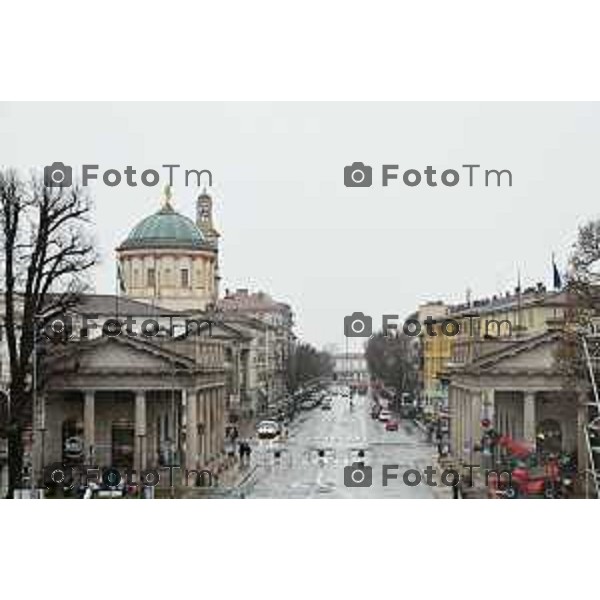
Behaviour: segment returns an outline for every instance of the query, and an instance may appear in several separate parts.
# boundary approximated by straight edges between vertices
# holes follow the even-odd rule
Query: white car
[[[380,411],[378,418],[379,421],[383,422],[387,422],[391,417],[391,413],[387,410],[384,409]]]
[[[276,437],[280,433],[280,429],[279,424],[275,421],[266,420],[260,422],[257,427],[257,433],[259,438],[264,438],[271,439]]]

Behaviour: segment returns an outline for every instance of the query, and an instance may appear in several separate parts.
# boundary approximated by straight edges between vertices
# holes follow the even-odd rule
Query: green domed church
[[[117,249],[117,254],[124,293],[130,298],[174,310],[202,310],[215,305],[219,292],[218,243],[219,234],[214,227],[212,215],[212,197],[204,190],[197,198],[196,222],[174,209],[170,187],[166,186],[159,210],[141,220]]]

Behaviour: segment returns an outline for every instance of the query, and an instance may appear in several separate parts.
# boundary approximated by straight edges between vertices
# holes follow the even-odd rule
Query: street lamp
[[[45,432],[45,416],[42,411],[38,416],[38,396],[37,392],[38,382],[37,370],[38,366],[37,353],[37,328],[34,323],[33,340],[33,367],[32,382],[33,394],[32,405],[32,449],[31,472],[31,498],[34,498],[36,487],[36,479],[38,475],[35,468],[36,462],[34,453],[36,444],[36,429],[39,434],[43,428]],[[43,471],[43,449],[42,449],[40,458],[41,460],[40,467]],[[43,448],[43,440],[44,436],[42,436],[42,448]],[[39,419],[39,422],[35,422]]]

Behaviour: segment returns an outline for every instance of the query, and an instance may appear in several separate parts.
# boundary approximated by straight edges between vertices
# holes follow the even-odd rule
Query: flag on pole
[[[561,276],[556,264],[554,254],[552,254],[553,279],[553,286],[555,290],[560,290],[562,287],[562,281]]]

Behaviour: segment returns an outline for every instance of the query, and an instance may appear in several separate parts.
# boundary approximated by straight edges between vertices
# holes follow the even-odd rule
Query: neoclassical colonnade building
[[[223,452],[226,413],[226,347],[223,340],[203,333],[181,338],[163,332],[155,337],[122,334],[118,336],[82,335],[63,344],[51,345],[40,366],[42,380],[34,408],[34,444],[32,461],[38,478],[44,466],[56,462],[143,470],[178,466],[189,469],[210,468]],[[104,303],[95,312],[107,315],[114,305],[117,317],[158,318],[162,313],[197,314],[214,305],[218,295],[218,234],[212,224],[212,198],[204,192],[197,198],[197,223],[174,210],[168,187],[160,209],[137,224],[117,250],[122,293],[121,310],[116,296],[88,297],[93,304]]]
[[[208,467],[221,453],[225,389],[223,345],[209,339],[191,336],[186,340],[152,339],[139,339],[128,336],[99,337],[55,348],[46,364],[44,391],[38,403],[44,408],[36,411],[36,430],[45,434],[44,439],[38,437],[38,468],[56,462],[137,470],[158,469],[176,466],[190,470]]]

